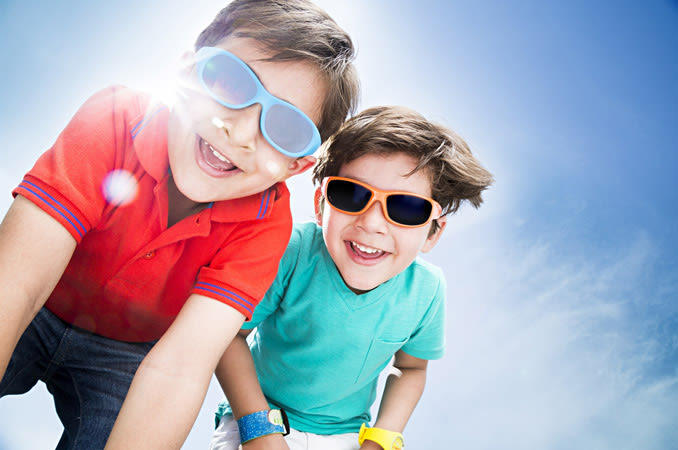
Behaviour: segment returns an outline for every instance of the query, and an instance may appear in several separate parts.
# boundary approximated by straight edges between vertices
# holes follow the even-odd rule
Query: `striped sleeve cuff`
[[[209,297],[229,305],[243,314],[247,320],[251,319],[254,310],[257,304],[246,298],[238,294],[233,291],[216,284],[203,281],[198,281],[193,288],[192,292],[198,294]]]
[[[56,194],[48,192],[46,188],[40,186],[30,179],[25,179],[13,190],[13,195],[20,194],[30,200],[62,224],[79,243],[82,239],[89,229],[89,225],[85,219],[76,211],[75,207],[71,205],[64,199],[58,199]]]

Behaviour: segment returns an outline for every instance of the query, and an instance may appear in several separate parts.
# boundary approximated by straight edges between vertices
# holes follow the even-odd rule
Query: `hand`
[[[271,434],[254,439],[242,445],[242,450],[289,450],[289,447],[285,441],[284,437],[280,434]],[[377,447],[379,450],[380,448],[378,445]]]

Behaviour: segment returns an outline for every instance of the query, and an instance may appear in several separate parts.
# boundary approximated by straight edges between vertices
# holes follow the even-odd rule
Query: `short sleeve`
[[[96,93],[83,104],[59,136],[54,145],[41,156],[20,184],[13,192],[14,197],[19,194],[29,199],[63,225],[78,242],[99,220],[107,203],[101,192],[104,179],[122,158],[126,140],[128,106],[139,102],[119,87],[111,87]]]
[[[275,200],[271,216],[265,219],[245,222],[234,231],[207,267],[202,268],[192,292],[219,300],[233,307],[250,319],[255,309],[272,283],[277,273],[280,260],[289,241],[292,225],[291,213],[289,207],[289,193],[285,190],[285,195]]]
[[[403,351],[415,357],[428,360],[441,358],[444,354],[445,348],[446,284],[441,272],[438,278],[439,283],[432,300],[422,319],[408,341],[402,348]]]
[[[254,328],[277,310],[289,284],[289,280],[297,264],[301,246],[301,234],[298,228],[294,228],[289,243],[279,264],[277,276],[261,301],[256,308],[251,319],[243,324],[242,329],[252,329]]]

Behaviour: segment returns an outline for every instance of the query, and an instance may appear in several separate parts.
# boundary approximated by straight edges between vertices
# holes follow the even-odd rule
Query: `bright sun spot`
[[[278,177],[284,172],[279,164],[272,161],[268,161],[266,164],[266,168],[273,176],[277,178]]]
[[[222,129],[225,125],[223,121],[217,117],[216,116],[212,118],[212,124],[216,127]]]
[[[137,192],[137,181],[130,172],[123,170],[114,170],[106,176],[102,184],[102,193],[107,201],[109,203],[121,206],[128,204],[136,198]]]

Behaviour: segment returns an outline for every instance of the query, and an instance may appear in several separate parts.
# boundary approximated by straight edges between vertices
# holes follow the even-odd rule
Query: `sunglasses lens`
[[[263,88],[259,89],[260,84],[253,73],[236,57],[227,53],[219,53],[210,57],[204,63],[201,74],[204,85],[211,95],[227,107],[234,108],[246,107],[255,102],[263,103],[265,109],[264,114],[263,132],[266,137],[278,150],[291,156],[300,156],[309,154],[316,150],[320,143],[320,138],[313,123],[302,113],[290,105],[279,101],[268,101],[265,97],[274,97]]]
[[[307,150],[310,143],[313,137],[314,126],[301,114],[297,111],[283,104],[278,103],[271,106],[266,114],[264,126],[269,139],[281,148],[292,154],[300,154]]]
[[[372,195],[371,191],[358,184],[344,180],[330,180],[327,186],[327,200],[334,207],[343,211],[354,213],[363,209],[370,199]]]
[[[239,106],[245,104],[254,98],[257,92],[257,85],[251,74],[236,60],[225,54],[219,54],[211,58],[206,62],[202,73],[202,77],[206,87],[210,90],[212,94],[227,104],[234,106]]]
[[[392,220],[403,225],[414,226],[424,224],[430,217],[432,209],[432,204],[428,201],[424,199],[410,195],[393,194],[387,197],[387,210],[389,215]]]

